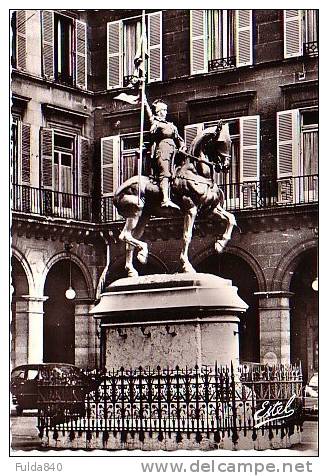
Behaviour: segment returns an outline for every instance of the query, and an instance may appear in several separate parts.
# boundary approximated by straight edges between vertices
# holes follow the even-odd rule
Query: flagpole
[[[145,30],[145,10],[142,10],[142,18],[141,39],[141,43],[142,63],[140,63],[144,66],[143,73],[144,71],[144,76],[141,83],[141,113],[140,138],[139,149],[138,172],[138,204],[140,207],[141,191],[141,178],[142,166],[144,134],[144,108],[145,92],[146,74],[147,74],[145,66],[145,49],[146,45],[144,44]]]

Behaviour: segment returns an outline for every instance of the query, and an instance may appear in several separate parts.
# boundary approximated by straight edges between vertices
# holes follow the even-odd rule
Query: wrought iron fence
[[[308,42],[303,44],[303,52],[305,56],[317,56],[318,54],[318,41],[314,41],[312,42]]]
[[[230,56],[230,57],[215,59],[208,61],[208,70],[211,71],[215,71],[217,70],[236,67],[236,56]]]
[[[295,365],[289,366],[242,366],[237,369],[216,366],[208,366],[188,368],[125,369],[101,371],[96,370],[85,373],[93,381],[92,385],[87,392],[85,383],[74,382],[66,395],[63,389],[68,387],[61,382],[43,380],[39,382],[39,406],[38,425],[41,435],[51,430],[69,432],[71,438],[84,431],[90,440],[94,434],[101,434],[104,442],[108,439],[110,434],[119,435],[123,443],[129,435],[142,441],[146,438],[157,438],[160,442],[165,438],[175,437],[177,442],[182,441],[183,436],[194,436],[197,442],[211,435],[216,443],[226,436],[236,443],[241,435],[251,432],[251,438],[255,441],[258,435],[269,429],[269,437],[275,433],[281,436],[293,433],[295,425],[302,426],[302,375],[301,368]],[[280,418],[270,419],[268,411],[274,408]],[[72,388],[78,389],[79,400],[74,401]],[[81,396],[85,392],[84,408],[81,408]],[[288,414],[283,413],[286,408],[290,410]]]
[[[30,214],[41,215],[90,222],[92,218],[91,209],[91,197],[75,194],[63,193],[51,190],[35,188],[28,186],[14,184],[12,188],[12,199],[13,211],[23,212]]]

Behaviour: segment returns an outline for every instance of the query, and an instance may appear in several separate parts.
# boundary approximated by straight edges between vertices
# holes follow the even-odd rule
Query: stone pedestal
[[[187,273],[172,275],[152,275],[135,278],[125,278],[112,283],[102,295],[100,301],[91,312],[97,319],[101,319],[103,364],[109,368],[148,366],[153,367],[192,367],[196,365],[212,365],[216,362],[221,365],[239,364],[238,314],[245,311],[248,306],[237,294],[237,289],[230,281],[213,275],[197,273]]]

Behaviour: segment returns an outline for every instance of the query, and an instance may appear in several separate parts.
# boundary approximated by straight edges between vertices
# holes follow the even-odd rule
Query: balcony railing
[[[232,56],[230,57],[215,59],[208,61],[208,70],[211,71],[215,71],[228,68],[232,68],[236,66],[236,56]]]
[[[91,206],[91,198],[87,196],[57,192],[55,191],[35,188],[28,186],[15,184],[12,188],[12,205],[13,211],[21,212],[33,215],[37,215],[75,220],[88,222],[92,221]]]
[[[313,203],[318,201],[318,175],[306,175],[308,176],[287,177],[275,180],[247,181],[240,183],[224,184],[220,185],[225,194],[225,207],[227,210],[234,211],[249,209],[261,209]]]
[[[246,210],[266,209],[275,207],[278,208],[289,206],[294,206],[318,202],[318,175],[310,175],[306,176],[289,177],[273,180],[250,181],[239,183],[223,184],[219,185],[225,193],[225,208],[231,212]],[[112,197],[102,198],[101,205],[101,221],[105,223],[110,221],[122,219],[122,217],[117,216],[112,203],[113,201]]]
[[[314,203],[318,202],[318,175],[306,175],[308,176],[287,177],[274,180],[246,181],[238,183],[220,184],[219,186],[224,191],[225,197],[224,205],[226,209],[233,212],[245,210],[251,210],[283,207]],[[13,211],[26,213],[32,215],[48,216],[87,222],[97,221],[92,215],[92,201],[90,197],[72,194],[62,193],[49,190],[44,190],[22,185],[14,185],[12,189],[12,197]],[[100,222],[105,223],[121,219],[113,205],[113,197],[103,197],[101,201]]]
[[[312,41],[314,42],[310,42],[304,43],[303,48],[303,54],[306,56],[317,56],[318,54],[318,41]]]

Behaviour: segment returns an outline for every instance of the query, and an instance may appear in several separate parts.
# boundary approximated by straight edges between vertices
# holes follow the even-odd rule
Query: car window
[[[38,374],[38,370],[34,369],[29,369],[27,372],[27,380],[33,380],[37,378]]]
[[[24,379],[25,377],[25,371],[21,369],[22,370],[14,370],[12,373],[12,378],[17,379]]]

